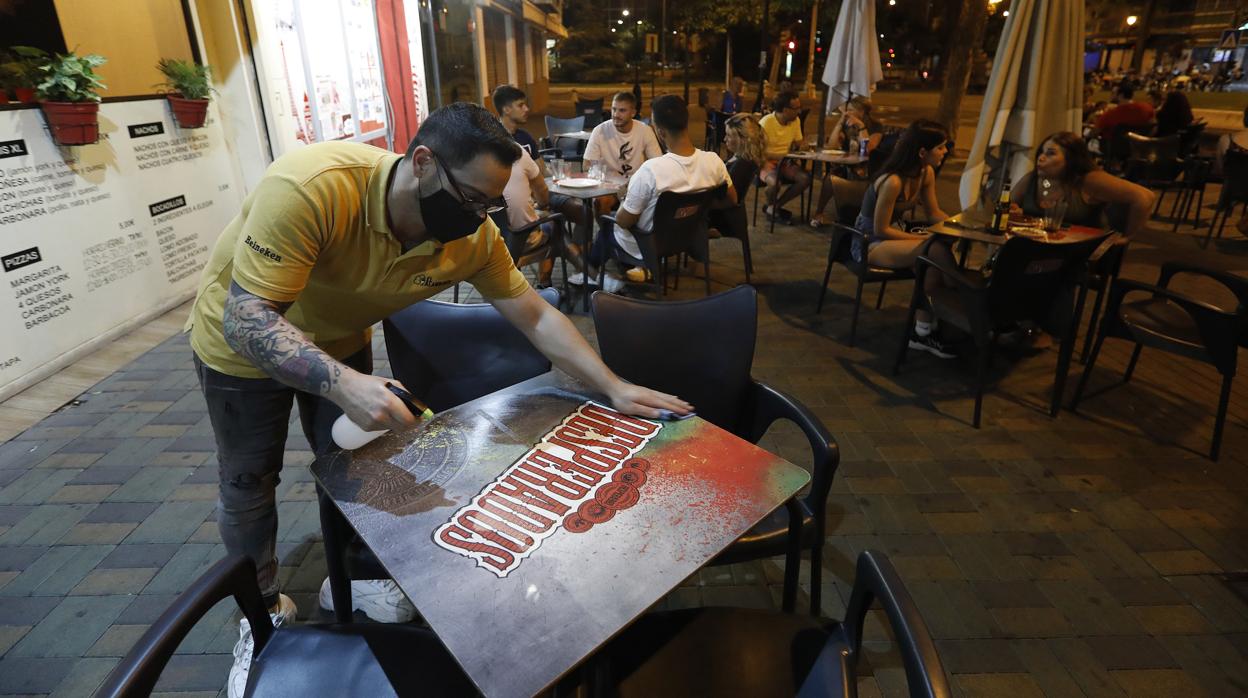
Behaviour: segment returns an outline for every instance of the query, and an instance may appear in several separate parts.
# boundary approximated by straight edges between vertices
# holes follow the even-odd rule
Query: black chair
[[[546,214],[516,230],[510,230],[506,210],[490,214],[497,226],[511,256],[517,268],[523,268],[543,261],[556,255],[559,249],[559,242],[566,234],[564,227],[566,223],[564,214],[558,213]],[[554,232],[545,241],[532,247],[528,247],[528,239],[531,233],[547,223],[553,223]],[[567,278],[566,258],[561,257],[563,276]]]
[[[1227,220],[1233,212],[1236,204],[1241,204],[1241,214],[1248,214],[1248,153],[1237,150],[1228,150],[1223,159],[1222,187],[1205,241],[1206,247],[1214,235],[1215,226],[1217,230],[1217,237],[1220,239]],[[1221,223],[1217,222],[1221,215]]]
[[[710,607],[647,614],[617,636],[592,660],[608,690],[590,692],[627,698],[661,698],[669,696],[856,696],[863,627],[867,612],[876,600],[883,607],[901,656],[911,697],[945,698],[952,695],[940,658],[921,614],[889,559],[880,552],[864,551],[858,555],[855,579],[843,622],[760,610]]]
[[[544,116],[545,124],[548,136],[542,139],[541,145],[543,158],[547,157],[547,149],[558,149],[560,158],[570,161],[581,162],[588,142],[573,138],[558,138],[558,134],[574,133],[586,130],[584,116],[578,116],[571,119],[562,119],[549,116]]]
[[[810,581],[812,614],[820,609],[822,547],[824,542],[827,498],[840,457],[837,443],[815,415],[796,399],[750,376],[757,335],[757,293],[751,286],[742,286],[699,300],[661,303],[599,293],[593,295],[593,315],[603,361],[626,380],[679,396],[693,404],[700,418],[755,444],[776,420],[787,419],[798,425],[809,441],[812,452],[812,482],[809,494],[794,503],[801,518],[797,541],[790,537],[790,507],[779,508],[713,560],[711,564],[728,564],[792,553],[797,544],[811,551]],[[785,568],[785,610],[792,610],[796,598],[798,565],[795,560]]]
[[[1180,192],[1183,188],[1179,181],[1184,169],[1184,162],[1179,156],[1180,146],[1178,134],[1156,139],[1129,132],[1126,135],[1129,151],[1129,156],[1125,165],[1125,178],[1151,190],[1157,191],[1158,195],[1152,215],[1157,215],[1166,194],[1170,192]]]
[[[708,226],[719,231],[723,237],[737,239],[742,245],[746,282],[750,284],[753,271],[749,232],[750,226],[746,215],[744,203],[750,188],[757,176],[758,168],[756,164],[743,158],[735,158],[729,162],[728,171],[738,198],[737,204],[730,206],[718,206],[713,203],[708,215]]]
[[[591,130],[596,126],[605,120],[603,106],[604,98],[599,98],[579,99],[575,105],[575,114],[584,118],[583,129]]]
[[[881,307],[887,283],[894,280],[906,280],[915,278],[914,269],[892,269],[870,266],[866,260],[867,243],[864,234],[854,228],[838,223],[833,223],[826,269],[817,304],[816,313],[821,313],[834,263],[840,263],[858,278],[851,323],[849,345],[854,347],[856,340],[856,333],[864,285],[877,282],[881,284],[879,294],[877,298],[876,309]],[[861,238],[861,245],[864,257],[862,261],[853,260],[852,244],[855,237]]]
[[[1049,416],[1056,416],[1072,352],[1075,319],[1081,317],[1082,309],[1075,300],[1074,287],[1094,250],[1103,242],[1103,238],[1060,244],[1051,244],[1014,236],[1001,245],[989,275],[947,268],[924,256],[917,259],[915,288],[894,367],[894,374],[898,373],[905,358],[916,309],[926,308],[938,318],[970,335],[979,352],[975,385],[974,428],[980,427],[984,383],[997,333],[1027,320],[1036,322],[1061,343]],[[924,279],[934,268],[953,281],[954,287],[940,287],[930,295],[924,292]]]
[[[1080,363],[1086,363],[1096,334],[1097,324],[1110,286],[1119,275],[1129,242],[1117,242],[1117,236],[1111,236],[1090,255],[1084,276],[1079,280],[1080,296],[1077,306],[1082,308],[1088,292],[1096,294],[1091,306],[1091,311],[1084,343],[1080,353]]]
[[[1172,206],[1170,216],[1173,221],[1172,233],[1177,232],[1180,223],[1187,223],[1194,198],[1196,201],[1196,219],[1192,222],[1193,226],[1200,226],[1199,214],[1203,206],[1203,199],[1206,187],[1211,179],[1213,163],[1210,159],[1193,156],[1184,158],[1181,178],[1169,187],[1178,193]]]
[[[1147,346],[1213,365],[1223,377],[1210,454],[1212,460],[1218,460],[1225,418],[1236,367],[1239,346],[1248,346],[1248,334],[1245,330],[1248,313],[1248,278],[1180,262],[1163,263],[1157,284],[1151,285],[1134,280],[1118,278],[1113,284],[1105,314],[1092,353],[1077,387],[1071,406],[1072,411],[1077,409],[1103,343],[1107,337],[1127,339],[1136,343],[1122,381],[1129,382],[1143,347]],[[1232,311],[1169,289],[1170,282],[1177,274],[1194,274],[1221,284],[1237,298],[1238,306]],[[1126,302],[1126,297],[1133,294],[1152,294],[1148,297]]]
[[[634,257],[615,246],[614,257],[631,266],[646,268],[657,285],[660,297],[666,293],[666,261],[669,257],[685,254],[706,265],[705,280],[706,295],[710,295],[710,261],[708,239],[708,213],[712,202],[724,197],[727,187],[721,186],[711,189],[681,193],[668,191],[660,194],[656,203],[651,230],[645,230],[635,227],[631,230],[637,242],[642,257]],[[600,215],[600,235],[614,235],[615,214]],[[678,285],[679,268],[677,264],[676,281]]]
[[[192,583],[152,625],[107,676],[95,696],[113,698],[135,698],[149,696],[177,648],[199,620],[220,601],[232,595],[251,625],[255,644],[245,695],[250,697],[277,696],[477,695],[476,689],[430,629],[406,624],[346,624],[285,626],[274,628],[263,604],[253,561],[238,555],[218,562]]]
[[[1187,127],[1178,131],[1180,146],[1179,157],[1186,159],[1197,155],[1199,144],[1207,126],[1207,123],[1203,121],[1197,121]]]
[[[733,116],[712,107],[706,107],[705,136],[704,151],[718,153],[724,138],[727,119]]]
[[[440,412],[549,371],[552,363],[489,304],[458,304],[426,300],[403,309],[382,321],[389,362],[394,378],[434,411]],[[327,562],[337,621],[348,624],[352,617],[348,579],[386,579],[389,574],[348,525],[334,503],[317,487]],[[552,306],[559,305],[559,290],[548,288],[537,293]]]

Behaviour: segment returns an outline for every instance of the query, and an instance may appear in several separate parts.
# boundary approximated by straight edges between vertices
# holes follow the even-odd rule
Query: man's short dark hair
[[[637,97],[632,92],[622,91],[614,94],[612,98],[612,102],[619,101],[629,103],[635,110],[637,107]]]
[[[496,87],[491,96],[492,104],[500,116],[504,109],[518,101],[527,99],[526,93],[514,86],[509,84],[506,84]]]
[[[651,112],[652,124],[668,133],[677,134],[687,131],[689,120],[689,113],[688,106],[682,98],[676,95],[662,95],[651,102]]]
[[[500,121],[479,105],[463,102],[457,102],[435,110],[422,124],[407,150],[406,157],[411,158],[417,146],[424,145],[436,154],[448,167],[455,168],[462,167],[481,154],[488,153],[502,165],[509,167],[522,156],[520,147],[502,125]]]
[[[1125,79],[1116,89],[1115,94],[1125,99],[1130,100],[1134,97],[1134,89]]]
[[[791,101],[798,98],[798,96],[795,92],[789,91],[782,91],[773,98],[771,105],[773,112],[779,112],[788,106]]]

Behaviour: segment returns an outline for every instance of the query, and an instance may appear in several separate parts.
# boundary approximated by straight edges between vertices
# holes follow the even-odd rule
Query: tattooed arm
[[[415,424],[416,418],[386,387],[392,380],[359,373],[331,357],[308,340],[283,314],[292,304],[275,302],[254,295],[231,281],[223,318],[223,331],[227,345],[277,381],[301,391],[325,397],[340,406],[353,422],[366,429],[400,429]]]

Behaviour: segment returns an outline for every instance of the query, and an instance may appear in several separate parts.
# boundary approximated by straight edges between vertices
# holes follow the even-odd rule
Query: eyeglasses
[[[500,196],[483,202],[474,200],[464,194],[459,184],[451,174],[450,170],[436,154],[431,153],[438,165],[440,171],[444,174],[446,179],[450,184],[455,197],[459,199],[462,210],[479,215],[493,214],[505,210],[507,205],[504,197]]]

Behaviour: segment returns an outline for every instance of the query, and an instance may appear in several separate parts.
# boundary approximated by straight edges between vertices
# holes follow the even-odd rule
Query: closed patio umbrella
[[[842,4],[832,39],[828,47],[828,54],[823,73],[822,82],[828,85],[826,109],[834,109],[845,103],[854,95],[870,96],[878,82],[883,79],[876,29],[875,0],[845,0]]]
[[[962,208],[971,208],[986,191],[1000,192],[1002,165],[1009,169],[1011,181],[1016,181],[1030,168],[1034,151],[1044,137],[1056,131],[1079,132],[1081,124],[1084,38],[1084,0],[1013,0],[998,47],[979,118],[978,126],[961,179],[959,191]],[[983,186],[986,172],[991,186]]]

